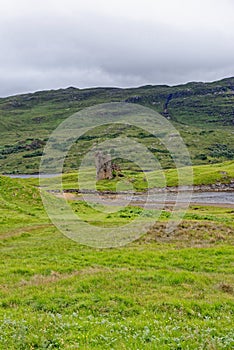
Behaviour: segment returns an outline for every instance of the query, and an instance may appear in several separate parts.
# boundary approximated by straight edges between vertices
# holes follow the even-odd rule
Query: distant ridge
[[[215,85],[219,84],[233,87],[234,85],[234,76],[233,76],[210,82],[196,81],[192,81],[181,84],[172,85],[166,84],[148,84],[135,87],[113,87],[109,86],[103,87],[90,87],[82,88],[71,86],[70,86],[63,88],[39,90],[32,92],[28,92],[16,94],[11,95],[3,97],[0,97],[0,101],[2,99],[14,98],[37,94],[40,93],[59,92],[68,90],[72,91],[73,90],[86,91],[103,89],[106,90],[127,90],[125,91],[132,90],[144,89],[161,88],[183,88],[187,86],[200,86],[204,84],[207,85]]]

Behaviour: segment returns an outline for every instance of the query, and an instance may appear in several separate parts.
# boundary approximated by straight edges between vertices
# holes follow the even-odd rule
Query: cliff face
[[[148,87],[148,91],[126,99],[125,102],[138,103],[145,105],[152,106],[164,115],[164,116],[189,125],[198,125],[202,126],[204,123],[226,125],[234,125],[234,78],[232,77],[217,82],[209,83],[200,83],[194,82],[183,85],[170,87],[166,86],[162,87]]]

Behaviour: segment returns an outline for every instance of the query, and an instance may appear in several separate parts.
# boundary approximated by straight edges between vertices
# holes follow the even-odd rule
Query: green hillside
[[[0,168],[2,173],[33,173],[37,172],[44,146],[50,134],[65,118],[86,107],[108,102],[122,102],[137,103],[157,111],[169,119],[180,132],[190,152],[193,164],[206,164],[226,161],[234,159],[234,139],[233,135],[234,129],[234,78],[230,78],[211,83],[199,83],[195,82],[172,87],[164,85],[124,89],[116,88],[105,88],[79,89],[71,87],[66,89],[39,92],[9,97],[0,99]],[[147,146],[157,157],[164,168],[172,167],[173,163],[167,151],[160,144],[152,147],[156,140],[150,135],[138,130],[123,128],[119,131],[113,130],[113,135],[123,134],[128,136],[135,137]],[[85,135],[72,149],[65,162],[65,171],[69,172],[76,169],[82,156],[94,143],[105,139],[103,130],[99,129],[91,135]],[[77,159],[77,149],[80,153]]]

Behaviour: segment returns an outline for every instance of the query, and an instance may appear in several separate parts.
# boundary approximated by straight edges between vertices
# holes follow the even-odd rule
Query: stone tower
[[[99,180],[107,179],[111,179],[113,178],[112,169],[111,155],[110,154],[104,155],[103,152],[99,151],[95,153],[96,174],[96,179]]]

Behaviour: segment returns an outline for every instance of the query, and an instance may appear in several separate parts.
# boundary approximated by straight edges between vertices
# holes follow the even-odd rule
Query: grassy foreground
[[[0,298],[0,349],[170,349],[230,349],[234,347],[233,320],[234,302],[233,253],[234,213],[232,208],[224,208],[192,206],[187,213],[184,220],[173,235],[168,237],[165,233],[164,227],[170,212],[165,210],[150,232],[137,241],[119,249],[95,249],[80,245],[63,236],[49,221],[42,206],[38,190],[24,181],[0,177],[0,247],[1,251]],[[83,202],[72,203],[73,208],[92,224],[129,221],[138,214],[139,208],[129,207],[116,214],[99,214]],[[145,216],[145,220],[153,214],[149,210]]]

